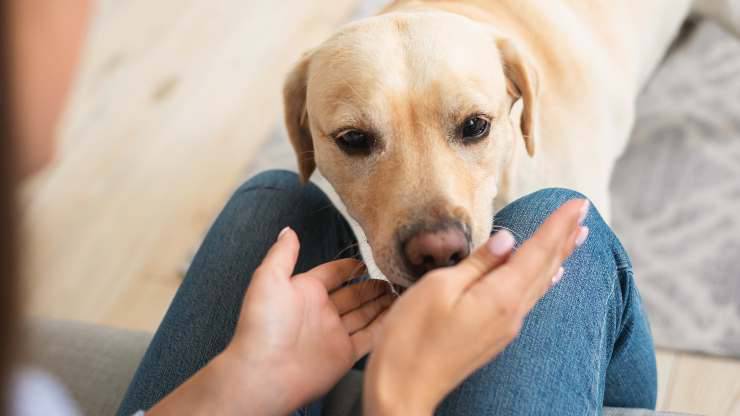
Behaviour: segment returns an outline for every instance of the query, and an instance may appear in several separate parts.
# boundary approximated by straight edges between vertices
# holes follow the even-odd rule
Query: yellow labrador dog
[[[377,16],[349,24],[317,48],[305,54],[286,81],[284,92],[287,128],[305,181],[316,171],[325,178],[325,190],[351,224],[371,276],[407,287],[431,269],[456,264],[490,236],[495,208],[542,187],[557,186],[573,188],[590,196],[608,217],[608,183],[616,160],[626,145],[633,124],[638,93],[660,61],[688,14],[696,7],[721,15],[723,6],[736,13],[739,0],[569,0],[471,0],[451,1],[397,0]]]

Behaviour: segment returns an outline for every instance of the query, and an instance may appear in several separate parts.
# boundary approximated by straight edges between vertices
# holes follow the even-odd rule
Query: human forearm
[[[294,409],[287,408],[290,398],[284,396],[290,393],[276,382],[277,377],[250,363],[246,363],[232,356],[227,350],[213,360],[206,366],[147,412],[147,416],[154,416],[182,414],[197,415],[241,415],[245,414],[270,416],[285,415]]]
[[[412,416],[430,416],[443,396],[444,387],[439,386],[423,373],[434,373],[425,371],[423,367],[430,364],[422,361],[406,362],[399,362],[381,349],[375,352],[366,372],[363,391],[364,413],[370,416],[393,416],[397,415]]]
[[[364,411],[367,416],[431,416],[438,402],[419,396],[409,396],[404,393],[393,391],[386,389],[381,386],[373,386],[364,390]]]

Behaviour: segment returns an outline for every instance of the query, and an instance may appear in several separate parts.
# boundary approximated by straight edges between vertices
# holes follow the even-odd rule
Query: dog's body
[[[694,7],[709,11],[738,6],[736,0],[626,0],[477,0],[449,1],[397,0],[378,16],[350,25],[303,59],[286,83],[286,120],[304,179],[317,167],[329,184],[325,188],[353,227],[372,277],[386,276],[396,283],[408,285],[429,269],[453,263],[488,238],[494,209],[537,189],[554,186],[572,188],[590,196],[608,218],[608,185],[614,164],[626,145],[634,122],[636,98]]]

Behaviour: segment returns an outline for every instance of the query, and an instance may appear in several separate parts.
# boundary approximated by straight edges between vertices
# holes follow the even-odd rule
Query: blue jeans
[[[565,264],[565,277],[534,308],[524,323],[520,336],[494,360],[471,376],[445,399],[437,411],[444,415],[522,415],[599,414],[603,406],[654,408],[656,400],[656,375],[655,354],[649,327],[634,281],[629,257],[616,237],[594,208],[585,220],[591,231],[586,244],[578,249]],[[336,258],[354,256],[354,237],[348,225],[323,193],[313,185],[302,186],[294,173],[270,170],[249,180],[235,193],[207,235],[138,369],[119,410],[119,415],[130,415],[140,409],[148,409],[191,376],[225,348],[232,337],[244,295],[252,274],[283,227],[290,225],[304,242],[295,272],[301,272]],[[505,207],[496,216],[494,224],[511,229],[519,242],[528,238],[549,214],[567,200],[582,196],[575,192],[562,189],[547,189],[522,198]],[[319,401],[296,414],[319,414]]]

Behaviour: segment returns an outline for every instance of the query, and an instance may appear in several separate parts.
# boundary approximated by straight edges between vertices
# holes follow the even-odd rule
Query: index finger
[[[455,273],[454,280],[456,287],[462,288],[466,288],[474,284],[475,281],[483,277],[489,272],[507,261],[516,243],[514,236],[507,230],[501,230],[494,234],[489,240],[456,266],[449,269]]]
[[[304,273],[304,275],[310,276],[321,281],[328,291],[332,291],[338,288],[345,282],[353,278],[359,277],[365,270],[364,264],[359,260],[351,258],[346,258],[322,264]]]
[[[509,261],[480,280],[476,288],[484,293],[495,289],[503,283],[516,295],[525,301],[528,309],[544,294],[549,287],[562,262],[570,255],[575,247],[575,242],[578,232],[581,228],[580,223],[590,204],[585,200],[581,199],[568,201],[546,219],[533,236],[529,239],[510,257]]]

